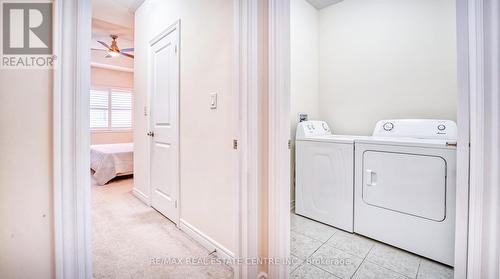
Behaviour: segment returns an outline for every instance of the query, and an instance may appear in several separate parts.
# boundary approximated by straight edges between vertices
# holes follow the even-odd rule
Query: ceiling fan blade
[[[103,57],[105,58],[112,58],[112,56],[108,54],[105,56]]]
[[[122,49],[119,51],[124,52],[133,52],[134,50],[134,48],[124,48],[126,49]]]
[[[110,49],[109,45],[108,45],[105,43],[101,41],[96,41],[99,43],[104,46],[108,49]]]
[[[120,53],[121,55],[134,59],[134,55],[129,54],[121,52]]]
[[[106,51],[106,52],[110,50],[103,49],[91,48],[91,50],[100,51]]]

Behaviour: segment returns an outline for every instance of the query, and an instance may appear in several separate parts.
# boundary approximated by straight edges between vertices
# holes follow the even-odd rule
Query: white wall
[[[45,279],[54,278],[54,259],[52,166],[52,71],[44,70],[0,70],[0,278],[28,278]]]
[[[290,63],[291,71],[290,92],[291,116],[291,137],[292,141],[291,168],[291,201],[295,199],[294,179],[295,175],[295,160],[294,143],[296,128],[299,118],[298,113],[307,113],[310,120],[316,119],[320,118],[319,113],[319,11],[305,0],[290,0],[290,47],[291,59]]]
[[[293,140],[295,137],[295,131],[298,120],[298,113],[308,113],[310,119],[315,119],[319,117],[319,17],[319,12],[305,0],[291,0],[290,3],[291,16],[290,14],[291,28],[290,36],[291,44],[290,48],[291,54],[291,100],[291,125],[292,127],[291,136]]]
[[[208,1],[190,0],[148,0],[136,11],[135,42],[135,105],[139,108],[146,106],[147,86],[147,64],[148,44],[151,39],[180,19],[180,134],[180,161],[181,189],[180,198],[181,218],[231,251],[235,251],[235,228],[236,186],[233,179],[234,152],[232,148],[233,128],[233,45],[233,0],[212,0]],[[149,138],[145,135],[148,129],[147,120],[141,108],[135,112],[135,185],[137,189],[147,194],[147,149]],[[218,110],[209,109],[209,96],[211,92],[218,92]]]
[[[456,119],[457,95],[456,36],[455,0],[346,0],[320,11],[320,87],[319,106],[320,116],[330,124],[333,132],[343,134],[371,134],[373,127],[377,120],[391,118],[435,118]]]

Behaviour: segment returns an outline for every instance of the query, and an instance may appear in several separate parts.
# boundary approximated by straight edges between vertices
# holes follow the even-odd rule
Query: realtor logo
[[[2,68],[18,68],[22,69],[31,68],[51,68],[53,63],[52,32],[52,3],[38,2],[29,3],[25,2],[2,2],[2,44]]]

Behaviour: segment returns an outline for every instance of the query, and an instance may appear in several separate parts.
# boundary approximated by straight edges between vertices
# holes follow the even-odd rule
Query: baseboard
[[[265,272],[261,272],[259,273],[257,278],[260,279],[268,279],[268,274]]]
[[[146,195],[141,191],[134,187],[132,190],[133,195],[143,202],[147,205],[150,206],[149,197]]]
[[[184,220],[180,218],[179,228],[196,241],[208,250],[211,251],[216,251],[216,255],[220,258],[226,260],[233,260],[235,256],[234,253],[202,232]]]

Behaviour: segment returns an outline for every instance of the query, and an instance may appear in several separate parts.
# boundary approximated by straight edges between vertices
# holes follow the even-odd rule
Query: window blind
[[[126,92],[112,91],[111,94],[111,105],[112,109],[111,114],[111,128],[132,128],[132,96],[130,92]]]
[[[115,129],[132,128],[132,92],[110,90],[106,91],[102,90],[90,90],[90,128],[95,129]]]
[[[109,120],[109,112],[108,108],[109,104],[109,94],[107,91],[103,91],[91,90],[90,93],[90,128],[107,128]]]

